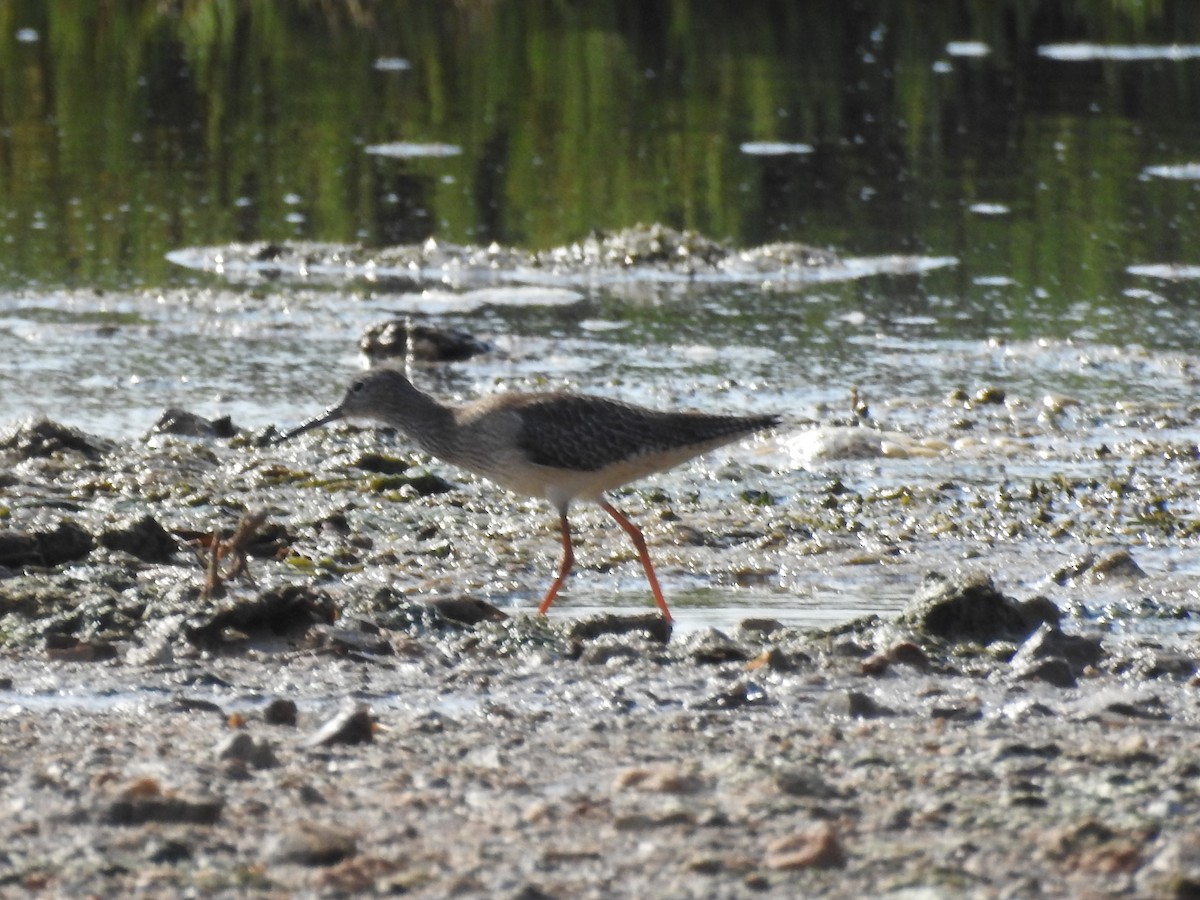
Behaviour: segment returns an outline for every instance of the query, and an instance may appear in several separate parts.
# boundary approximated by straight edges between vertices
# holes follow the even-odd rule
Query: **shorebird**
[[[594,501],[620,525],[634,544],[657,605],[667,623],[672,621],[641,530],[605,498],[606,492],[653,473],[665,471],[706,452],[780,423],[775,415],[740,416],[654,410],[601,397],[564,392],[499,393],[462,406],[447,405],[413,386],[400,371],[384,368],[355,377],[340,402],[274,440],[276,444],[333,421],[350,418],[368,418],[399,429],[426,453],[490,480],[512,492],[549,500],[559,513],[563,554],[556,575],[537,611],[545,615],[562,588],[575,562],[567,511],[575,499]]]

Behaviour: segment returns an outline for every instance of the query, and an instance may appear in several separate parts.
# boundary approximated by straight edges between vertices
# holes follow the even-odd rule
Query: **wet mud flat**
[[[175,411],[139,440],[110,442],[48,421],[19,423],[3,435],[2,632],[4,855],[0,883],[47,896],[199,893],[246,896],[385,894],[538,897],[681,896],[1194,896],[1200,885],[1198,678],[1189,575],[1164,563],[1194,545],[1196,529],[1183,513],[1196,455],[1167,427],[1135,476],[1108,479],[1073,472],[1018,488],[1010,473],[970,467],[968,445],[902,484],[853,478],[854,466],[808,479],[754,452],[676,471],[619,498],[643,524],[668,586],[697,569],[715,584],[784,583],[790,565],[872,589],[872,572],[906,586],[908,602],[832,629],[794,628],[757,616],[724,631],[702,626],[667,635],[653,615],[578,615],[566,594],[548,619],[529,616],[527,603],[499,601],[543,588],[556,545],[548,513],[415,456],[386,433],[349,429],[315,435],[281,457],[257,434]],[[926,433],[869,433],[848,443],[894,460],[948,451],[938,415],[922,409]],[[616,538],[587,532],[575,580],[610,585],[610,570],[637,566]],[[981,396],[977,443],[1007,433],[1010,449],[1046,436],[1015,407],[1001,417]],[[1144,435],[1128,411],[1089,410],[1117,449],[1118,419]],[[804,431],[842,447],[846,424]]]
[[[1073,896],[1190,897],[1200,884],[1200,807],[1194,801],[1199,745],[1193,656],[1064,634],[1040,603],[1014,603],[984,579],[929,579],[902,618],[813,635],[751,622],[734,634],[697,633],[664,645],[651,620],[594,619],[578,623],[515,618],[469,624],[409,606],[425,625],[396,630],[352,622],[295,626],[291,639],[254,630],[159,651],[157,660],[78,661],[62,654],[7,654],[0,660],[5,724],[1,745],[5,888],[45,895],[349,896],[357,894],[516,897]]]

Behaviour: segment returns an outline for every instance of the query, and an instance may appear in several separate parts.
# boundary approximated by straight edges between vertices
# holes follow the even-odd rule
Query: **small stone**
[[[226,761],[237,761],[258,769],[276,767],[279,763],[269,742],[256,740],[243,730],[229,735],[218,743],[215,750],[218,759]]]
[[[985,386],[977,391],[972,399],[975,404],[982,405],[989,404],[1000,405],[1006,402],[1006,394],[1004,390],[995,386]]]
[[[358,744],[372,741],[375,728],[375,722],[366,706],[358,704],[345,708],[322,725],[306,742],[310,747],[338,744]]]
[[[62,521],[53,530],[25,531],[6,530],[0,533],[0,565],[18,568],[29,566],[52,567],[75,561],[87,556],[95,548],[95,542],[87,531],[70,521]]]
[[[841,792],[818,774],[806,769],[793,767],[781,770],[775,773],[775,785],[782,793],[795,797],[807,797],[825,800],[835,799],[841,796]]]
[[[295,863],[308,866],[330,866],[355,855],[357,851],[357,839],[353,834],[343,829],[314,822],[303,822],[291,826],[268,839],[266,857],[276,863]]]
[[[271,724],[289,726],[295,726],[297,722],[298,707],[294,701],[284,698],[273,698],[263,710],[263,717],[266,722]]]
[[[117,658],[117,649],[109,642],[97,640],[83,640],[67,635],[49,634],[46,639],[46,653],[49,660],[56,662],[102,662]]]
[[[49,420],[44,419],[22,421],[0,434],[0,449],[14,451],[20,459],[47,458],[63,452],[75,452],[91,459],[99,459],[109,444],[101,439],[86,434],[76,429],[61,425]]]
[[[173,407],[165,410],[153,427],[152,431],[162,433],[193,437],[205,437],[228,438],[234,437],[238,431],[228,415],[212,420],[207,419],[195,413]]]
[[[1045,659],[1032,661],[1021,667],[1016,667],[1017,677],[1022,680],[1044,682],[1055,687],[1066,689],[1077,686],[1076,676],[1070,664],[1064,659],[1057,656]]]
[[[1044,623],[1057,624],[1059,614],[1055,605],[1038,597],[1021,604],[1005,596],[996,589],[991,579],[979,573],[949,577],[938,573],[930,573],[902,614],[901,621],[931,636],[949,640],[985,644],[1001,640],[1023,641]]]
[[[101,813],[101,818],[108,824],[127,826],[141,825],[150,822],[169,824],[214,824],[220,817],[224,803],[222,799],[214,797],[180,795],[163,790],[159,784],[150,779],[140,779],[127,786],[116,799],[112,800]]]
[[[703,783],[699,776],[691,772],[679,771],[676,767],[664,765],[653,767],[639,767],[626,769],[619,773],[614,782],[614,787],[619,790],[634,788],[646,792],[673,794],[693,793],[703,788]]]
[[[623,635],[633,633],[644,634],[652,640],[665,645],[670,639],[672,628],[661,616],[653,614],[629,615],[606,614],[575,621],[569,628],[568,639],[578,641],[591,641],[605,635]]]
[[[804,831],[778,839],[768,845],[764,862],[767,868],[777,870],[790,870],[816,867],[825,868],[843,867],[846,863],[846,856],[836,832],[830,823],[820,823]]]
[[[829,694],[825,699],[823,705],[826,710],[832,714],[846,717],[868,719],[889,716],[894,714],[892,710],[880,704],[872,697],[862,692],[845,690],[838,690]]]
[[[1033,658],[1053,656],[1065,658],[1078,669],[1097,665],[1103,660],[1105,655],[1101,639],[1065,634],[1056,627],[1045,624],[1018,650],[1017,658],[1027,655]]]
[[[797,666],[794,658],[778,648],[772,647],[765,650],[748,662],[745,667],[747,671],[754,671],[765,668],[771,671],[780,672],[794,671]]]
[[[506,620],[508,616],[501,610],[493,605],[477,598],[467,597],[453,597],[430,601],[430,605],[434,606],[446,619],[467,625],[473,626],[482,622],[498,622]]]
[[[109,529],[101,533],[97,540],[100,545],[108,549],[125,552],[145,562],[157,563],[166,562],[179,550],[179,544],[173,535],[164,529],[159,522],[149,515],[145,515],[138,519]]]
[[[769,698],[765,690],[759,685],[752,682],[740,681],[701,702],[696,708],[731,710],[754,705],[760,706],[770,703]]]
[[[751,657],[745,648],[735,643],[716,628],[699,632],[689,639],[689,645],[686,652],[691,660],[699,664],[719,664],[729,662],[747,662]]]

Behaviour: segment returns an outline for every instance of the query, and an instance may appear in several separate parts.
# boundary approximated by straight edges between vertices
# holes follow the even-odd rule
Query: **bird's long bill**
[[[343,414],[340,406],[335,406],[274,439],[271,444],[278,444],[330,422],[343,418]]]

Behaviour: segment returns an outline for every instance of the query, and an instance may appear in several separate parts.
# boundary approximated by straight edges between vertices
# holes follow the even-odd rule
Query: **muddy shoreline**
[[[1102,514],[1107,483],[1066,482],[997,496],[948,551],[939,521],[954,509],[945,484],[860,493],[841,479],[795,479],[788,494],[753,457],[672,473],[655,486],[621,496],[643,522],[670,584],[690,565],[732,585],[773,578],[796,558],[817,571],[886,571],[912,598],[901,609],[822,630],[751,617],[724,631],[702,626],[667,636],[642,611],[582,615],[567,595],[549,620],[528,616],[528,605],[484,603],[498,583],[534,591],[553,562],[553,526],[545,512],[416,457],[380,432],[345,429],[316,435],[283,458],[262,451],[264,437],[178,416],[144,439],[111,443],[50,422],[16,424],[5,436],[2,657],[5,889],[49,896],[196,893],[245,896],[388,894],[533,897],[950,896],[1193,896],[1200,884],[1197,658],[1184,579],[1142,569],[1139,548],[1111,550],[1113,527],[1147,531],[1146,504],[1126,503],[1129,521]],[[1053,567],[1043,536],[1068,495],[1081,539],[1105,550]],[[631,562],[613,537],[587,535],[582,593]],[[259,530],[212,570],[204,562],[206,534],[231,542],[236,521],[256,508],[267,513]],[[1041,569],[1041,580],[1013,578],[1022,552]],[[1185,480],[1129,486],[1129,491],[1184,492]],[[1180,522],[1161,520],[1179,548],[1194,540]],[[897,539],[898,521],[928,523]],[[935,432],[909,449],[939,447]]]
[[[291,640],[251,630],[217,650],[179,645],[144,663],[126,653],[91,663],[10,651],[0,661],[6,724],[0,763],[6,775],[5,885],[49,896],[201,893],[248,896],[387,894],[538,897],[736,896],[1192,896],[1197,887],[1197,722],[1193,657],[1165,651],[1065,636],[1045,622],[1020,644],[1002,639],[1010,601],[971,580],[951,582],[941,601],[962,607],[939,637],[919,617],[808,635],[755,622],[731,636],[704,632],[665,645],[638,631],[572,639],[569,623],[527,619],[391,631],[354,622],[301,629]]]

